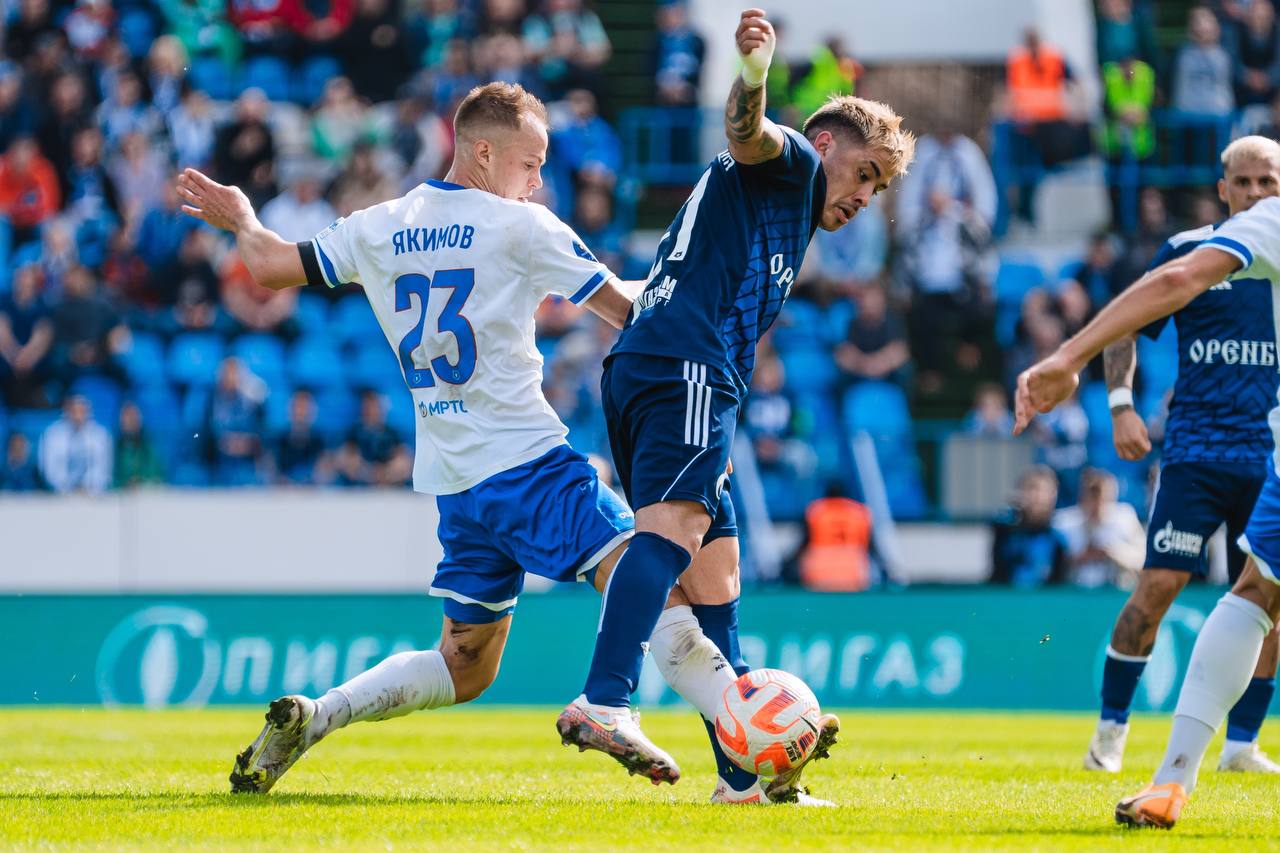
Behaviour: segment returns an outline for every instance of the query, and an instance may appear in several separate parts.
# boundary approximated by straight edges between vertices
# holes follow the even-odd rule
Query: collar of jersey
[[[429,186],[439,189],[448,191],[463,190],[467,188],[464,185],[433,179],[428,179],[425,183]]]

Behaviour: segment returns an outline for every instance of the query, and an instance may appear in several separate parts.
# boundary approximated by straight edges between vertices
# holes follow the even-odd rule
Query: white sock
[[[1272,630],[1272,622],[1264,610],[1251,602],[1232,593],[1227,593],[1219,601],[1207,619],[1196,640],[1176,709],[1173,728],[1165,757],[1155,777],[1156,784],[1179,782],[1189,794],[1194,788],[1199,767],[1212,736],[1222,724],[1229,710],[1245,691],[1253,674],[1264,638]]]
[[[329,692],[318,701],[317,718],[324,712],[326,721],[322,736],[351,722],[382,720],[405,715],[418,710],[438,708],[454,704],[455,695],[453,682],[442,654],[436,650],[398,653]]]
[[[650,641],[650,650],[661,674],[673,690],[697,709],[706,720],[713,721],[725,690],[736,678],[734,671],[714,643],[705,636],[690,606],[682,605],[663,610]]]

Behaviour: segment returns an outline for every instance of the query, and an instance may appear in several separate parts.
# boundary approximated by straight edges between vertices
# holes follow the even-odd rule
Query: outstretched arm
[[[262,225],[244,193],[236,187],[220,185],[195,169],[185,169],[178,179],[178,192],[187,203],[182,206],[183,212],[218,228],[232,232],[235,236],[238,252],[258,285],[277,290],[306,284],[307,277],[297,244],[286,241]]]
[[[1109,396],[1109,404],[1113,430],[1113,442],[1120,458],[1135,461],[1144,457],[1151,449],[1148,431],[1145,424],[1133,405],[1132,389],[1137,357],[1135,336],[1130,334],[1106,346],[1103,352],[1104,369]]]
[[[764,116],[765,102],[765,81],[774,50],[776,39],[772,25],[765,18],[763,9],[753,8],[742,12],[736,35],[737,47],[743,59],[743,70],[734,82],[726,105],[725,126],[731,156],[738,162],[745,164],[761,163],[777,157],[783,149],[783,135],[778,126]]]
[[[1162,265],[1126,290],[1110,303],[1082,330],[1065,343],[1052,355],[1019,375],[1016,397],[1016,418],[1014,433],[1019,434],[1026,428],[1036,413],[1044,413],[1071,396],[1078,384],[1078,373],[1107,345],[1183,307],[1195,297],[1240,268],[1240,259],[1209,245]]]

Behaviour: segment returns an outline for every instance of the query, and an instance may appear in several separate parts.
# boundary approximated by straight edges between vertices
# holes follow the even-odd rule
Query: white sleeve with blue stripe
[[[1198,249],[1213,248],[1234,256],[1240,261],[1241,267],[1231,277],[1244,276],[1275,281],[1280,277],[1280,198],[1269,198],[1261,201],[1248,210],[1235,215],[1220,226],[1199,245]]]
[[[529,205],[532,211],[529,241],[527,273],[531,285],[536,292],[543,294],[554,293],[565,297],[575,304],[581,304],[593,296],[612,275],[608,268],[597,260],[574,231],[542,205]]]
[[[321,276],[324,283],[331,288],[347,283],[362,283],[357,269],[353,244],[355,237],[357,215],[350,217],[340,218],[318,234],[312,241]]]

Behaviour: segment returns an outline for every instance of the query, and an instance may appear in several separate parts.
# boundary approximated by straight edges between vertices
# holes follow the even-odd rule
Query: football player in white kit
[[[1207,618],[1195,642],[1177,704],[1167,750],[1151,784],[1116,804],[1115,819],[1123,825],[1173,827],[1196,783],[1199,767],[1213,736],[1250,681],[1263,644],[1280,613],[1280,451],[1278,447],[1239,546],[1249,558],[1240,577]],[[1015,434],[1023,431],[1037,412],[1047,412],[1070,396],[1078,384],[1078,373],[1106,346],[1178,310],[1217,283],[1238,278],[1264,279],[1271,283],[1273,302],[1280,304],[1280,198],[1270,197],[1231,217],[1189,253],[1156,268],[1109,303],[1091,323],[1049,357],[1025,371],[1018,379]],[[1270,152],[1274,181],[1280,181],[1280,145],[1267,138],[1249,137],[1249,144]],[[1277,404],[1267,419],[1280,443],[1280,408]],[[1280,314],[1274,314],[1276,340],[1280,345]]]
[[[565,442],[567,431],[541,393],[542,361],[534,340],[534,312],[545,296],[556,292],[620,328],[640,287],[622,283],[597,261],[569,227],[529,198],[538,187],[547,148],[547,116],[542,103],[518,86],[495,82],[471,91],[455,117],[456,154],[446,181],[429,180],[403,197],[354,213],[302,244],[288,243],[259,223],[245,195],[188,169],[178,179],[186,213],[234,233],[239,251],[258,284],[275,288],[360,283],[398,359],[418,411],[414,490],[437,496],[443,551],[429,593],[444,598],[444,623],[439,649],[399,653],[320,697],[286,696],[271,702],[263,732],[237,757],[231,777],[233,791],[265,793],[315,742],[350,722],[383,719],[468,701],[479,695],[495,678],[525,570],[560,581],[587,580],[599,589],[633,533],[633,516],[623,502],[599,480],[592,465]],[[676,763],[646,738],[628,709],[565,736],[565,742],[602,751],[655,784],[679,779]],[[733,680],[732,670],[703,635],[707,683]]]

